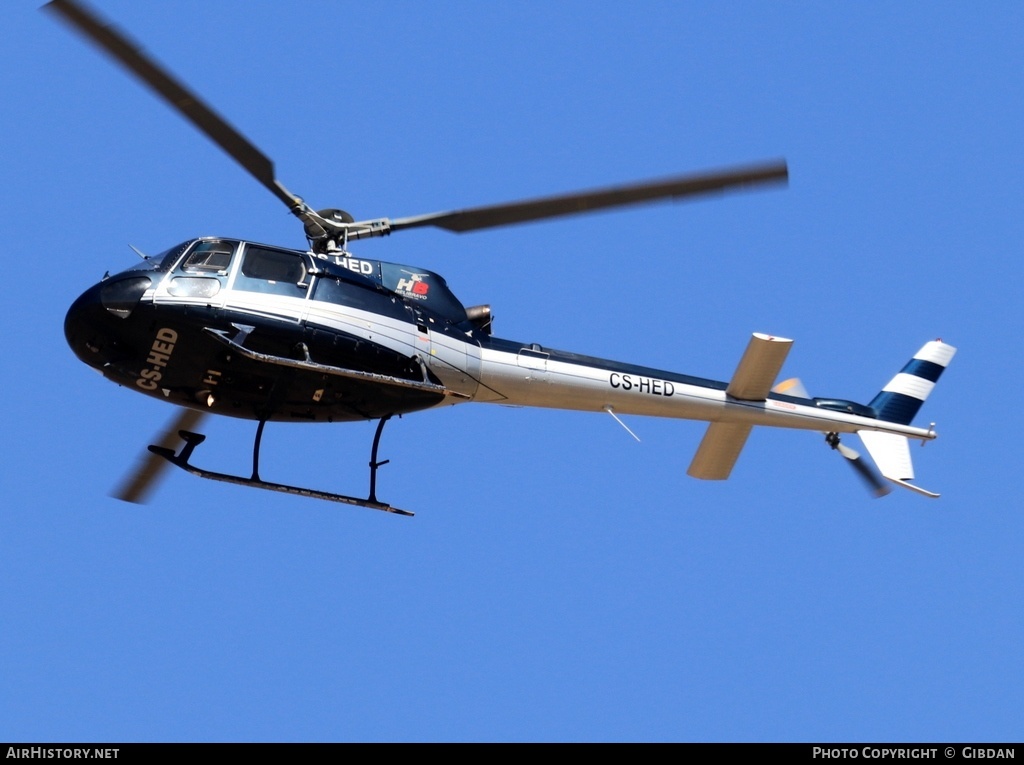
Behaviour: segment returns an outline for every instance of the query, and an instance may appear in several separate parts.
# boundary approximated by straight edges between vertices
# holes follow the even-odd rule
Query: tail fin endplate
[[[882,476],[895,484],[932,498],[936,498],[940,495],[909,483],[914,477],[908,437],[901,435],[876,431],[860,430],[858,434]]]

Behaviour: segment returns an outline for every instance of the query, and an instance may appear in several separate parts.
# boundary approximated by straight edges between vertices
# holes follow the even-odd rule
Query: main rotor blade
[[[299,208],[301,201],[289,192],[275,179],[273,163],[260,150],[132,42],[125,35],[77,0],[53,0],[42,7],[59,17],[122,64],[232,157],[255,178],[291,209]]]
[[[147,450],[140,457],[134,470],[128,474],[111,496],[131,503],[144,504],[170,464],[166,459]],[[184,409],[168,424],[155,445],[176,451],[181,441],[179,431],[183,430],[190,431],[194,430],[205,416],[205,413],[190,409]]]
[[[495,205],[395,219],[390,222],[391,230],[428,226],[434,226],[457,233],[643,203],[667,198],[678,199],[704,194],[772,183],[784,183],[788,178],[788,169],[784,160],[765,164],[680,176],[630,185],[606,188]]]

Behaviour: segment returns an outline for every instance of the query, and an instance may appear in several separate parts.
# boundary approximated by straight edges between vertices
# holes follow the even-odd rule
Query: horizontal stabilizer
[[[908,438],[901,435],[861,429],[858,434],[883,477],[898,485],[929,497],[937,498],[939,494],[928,491],[910,483],[914,476]]]
[[[745,401],[765,401],[792,345],[792,340],[754,332],[726,390],[727,397]],[[708,480],[724,480],[728,478],[752,429],[751,425],[713,421],[709,426],[687,471],[691,477]]]
[[[792,339],[780,338],[758,333],[754,333],[726,390],[727,395],[737,399],[749,401],[762,401],[766,399],[792,345]]]
[[[687,471],[691,477],[708,480],[724,480],[728,478],[752,429],[750,425],[716,422],[709,426],[695,455]]]

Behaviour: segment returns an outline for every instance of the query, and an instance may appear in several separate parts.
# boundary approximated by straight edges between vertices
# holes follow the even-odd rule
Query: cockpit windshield
[[[191,239],[174,246],[156,255],[149,258],[148,263],[156,270],[165,272],[175,265],[176,261],[195,240]]]

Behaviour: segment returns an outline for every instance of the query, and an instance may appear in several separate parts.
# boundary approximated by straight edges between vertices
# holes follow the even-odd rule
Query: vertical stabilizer
[[[905,425],[909,425],[928,396],[944,370],[956,352],[956,348],[939,340],[935,340],[925,344],[894,378],[881,391],[870,403],[870,407],[875,410],[879,419]]]

